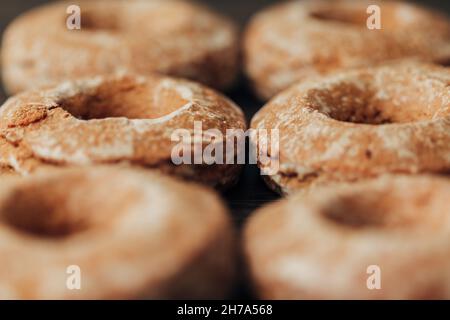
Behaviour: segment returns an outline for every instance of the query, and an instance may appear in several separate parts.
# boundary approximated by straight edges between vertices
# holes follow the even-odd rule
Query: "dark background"
[[[264,204],[278,199],[277,195],[268,189],[262,181],[257,167],[248,165],[244,169],[243,174],[238,185],[224,195],[228,205],[231,209],[235,220],[238,226],[241,226],[250,213]],[[271,4],[282,1],[270,0],[198,0],[198,2],[203,3],[223,14],[228,16],[238,22],[243,28],[251,15],[257,11]],[[50,1],[42,0],[0,0],[0,31],[2,32],[11,21],[21,13],[35,6]],[[245,112],[249,121],[253,115],[263,104],[254,97],[246,84],[242,76],[240,82],[230,91],[225,94],[229,95]],[[418,0],[416,1],[411,1],[437,9],[450,15],[450,0]],[[240,288],[236,296],[240,298],[249,296],[245,293],[245,288]],[[0,88],[0,104],[7,98]],[[76,4],[76,0],[72,2]]]

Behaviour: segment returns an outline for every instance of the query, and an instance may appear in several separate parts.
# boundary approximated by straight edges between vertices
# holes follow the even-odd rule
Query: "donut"
[[[225,137],[229,129],[245,130],[246,124],[242,111],[233,103],[218,93],[199,84],[184,80],[161,76],[149,76],[121,75],[119,76],[101,76],[65,82],[55,87],[24,92],[8,100],[0,109],[0,166],[13,168],[18,174],[25,175],[33,173],[40,169],[55,166],[81,166],[97,164],[122,164],[154,169],[189,180],[194,180],[220,189],[230,186],[237,181],[241,167],[235,160],[234,164],[206,163],[195,164],[192,155],[190,164],[187,160],[177,166],[172,160],[172,153],[177,144],[187,141],[176,142],[171,136],[179,130],[187,130],[191,135],[192,143],[191,152],[194,153],[196,145],[205,148],[212,143],[221,143],[210,138],[205,133],[195,141],[195,123],[199,122],[204,133],[211,129],[218,130]],[[236,158],[242,150],[237,148],[234,152]]]
[[[217,196],[203,187],[177,181],[171,178],[147,171],[94,166],[87,168],[55,169],[42,172],[26,179],[10,178],[0,184],[0,255],[2,263],[0,267],[0,299],[202,299],[225,298],[233,284],[235,265],[235,248],[234,231],[226,210]],[[79,291],[67,286],[69,275],[66,270],[75,265],[81,272]]]
[[[450,183],[449,179],[427,176],[384,176],[370,181],[320,188],[313,194],[305,195],[300,193],[262,209],[252,216],[244,231],[244,250],[252,286],[259,297],[269,299],[450,299],[450,196]]]
[[[76,2],[81,10],[81,29],[70,30],[67,26],[67,21],[71,21],[70,9],[74,2],[59,2],[39,7],[20,16],[7,28],[3,40],[2,62],[3,66],[3,80],[8,92],[12,94],[49,85],[54,85],[63,81],[100,75],[108,75],[125,72],[147,75],[155,72],[195,80],[218,89],[225,89],[232,85],[238,72],[238,42],[237,29],[233,23],[201,6],[183,1],[149,0],[120,0],[116,1],[102,0],[82,0]]]
[[[265,101],[298,81],[332,73],[350,68],[371,67],[387,61],[410,58],[430,62],[437,62],[445,64],[450,62],[450,23],[446,17],[415,5],[397,1],[341,0],[332,1],[318,0],[307,0],[303,1],[290,1],[267,9],[257,14],[251,21],[245,33],[244,46],[245,66],[246,72],[258,96]],[[379,6],[381,17],[381,29],[369,29],[367,24],[376,16],[366,13],[371,11],[374,5]]]
[[[388,173],[406,174],[429,173],[438,173],[445,174],[450,172],[450,69],[438,66],[411,62],[347,71],[313,80],[300,82],[275,97],[254,116],[251,126],[256,131],[277,129],[279,133],[278,155],[270,155],[278,160],[278,171],[264,177],[271,188],[283,194],[289,194],[296,190],[305,190],[317,186],[334,182],[353,182],[375,177]],[[259,146],[263,140],[253,136],[252,144]],[[263,170],[266,164],[258,163]],[[273,144],[269,135],[269,145]]]

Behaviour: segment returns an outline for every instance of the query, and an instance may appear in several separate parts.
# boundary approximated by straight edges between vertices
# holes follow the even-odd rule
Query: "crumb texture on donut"
[[[245,230],[244,241],[245,255],[255,293],[262,299],[450,299],[450,196],[450,183],[447,179],[428,176],[385,176],[371,181],[316,189],[314,193],[307,195],[300,193],[258,211],[250,220]],[[377,290],[368,290],[367,281],[372,274],[367,271],[372,265],[381,269],[381,288]]]
[[[186,1],[146,0],[119,0],[113,1],[105,0],[77,1],[81,9],[81,30],[69,30],[66,25],[68,6],[74,4],[67,2],[54,3],[31,10],[18,18],[8,27],[3,39],[2,53],[3,77],[6,88],[12,93],[54,84],[75,78],[130,72],[147,75],[155,72],[192,79],[220,89],[228,88],[235,79],[238,69],[238,44],[236,27],[228,20],[200,6]]]
[[[446,173],[450,172],[450,71],[446,68],[414,63],[403,63],[396,65],[387,65],[380,67],[348,71],[314,80],[302,82],[275,97],[252,120],[252,129],[278,129],[280,134],[279,149],[280,170],[277,174],[267,177],[269,185],[285,193],[313,185],[325,184],[335,181],[354,181],[373,177],[386,173],[398,173],[411,174],[423,172]],[[255,145],[261,141],[253,139]]]
[[[2,262],[0,266],[0,299],[192,299],[225,298],[233,284],[235,267],[234,232],[231,222],[223,205],[214,193],[197,185],[182,183],[155,173],[146,171],[93,166],[89,168],[55,169],[24,179],[10,178],[0,183],[0,254]],[[67,290],[67,270],[68,266],[78,266],[82,273],[82,290]]]
[[[185,178],[200,181],[212,186],[225,187],[235,182],[239,172],[239,165],[193,165],[185,164],[176,167],[172,162],[172,151],[177,142],[172,137],[175,131],[183,129],[194,139],[194,121],[202,122],[202,130],[217,129],[225,138],[227,129],[246,129],[246,124],[242,111],[233,103],[218,93],[201,85],[187,81],[157,76],[145,77],[125,76],[98,77],[89,79],[65,82],[57,87],[23,93],[8,100],[0,109],[0,165],[10,167],[20,174],[29,174],[42,167],[121,163],[156,169]],[[205,135],[197,142],[206,147],[210,142]]]
[[[340,0],[334,1],[314,0],[294,1],[274,6],[256,15],[248,27],[244,41],[245,63],[246,71],[260,97],[268,99],[298,81],[350,68],[373,66],[391,60],[407,58],[443,63],[450,61],[450,24],[446,17],[408,3],[392,1],[368,1]],[[381,12],[381,30],[370,30],[367,26],[367,8],[371,5],[379,5]]]

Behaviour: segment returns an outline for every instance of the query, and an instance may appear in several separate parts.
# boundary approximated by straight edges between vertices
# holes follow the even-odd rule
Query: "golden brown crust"
[[[279,129],[280,169],[277,174],[269,177],[270,185],[286,193],[315,185],[327,184],[334,181],[355,181],[369,178],[388,173],[398,173],[411,174],[424,172],[445,173],[450,171],[450,70],[445,68],[413,63],[406,63],[372,68],[349,71],[315,80],[299,83],[271,100],[252,120],[252,129]],[[259,140],[253,140],[253,144],[258,144]]]
[[[174,165],[172,161],[172,150],[179,142],[171,138],[177,129],[185,129],[190,135],[193,143],[196,138],[194,134],[194,121],[202,122],[202,130],[217,129],[226,137],[227,129],[240,129],[245,130],[246,126],[242,111],[233,103],[216,92],[196,83],[161,76],[143,77],[126,75],[120,76],[102,77],[66,82],[54,88],[23,93],[8,100],[2,107],[0,113],[0,164],[14,168],[18,173],[29,174],[38,169],[51,166],[77,166],[81,165],[121,163],[150,168],[217,187],[226,187],[235,182],[239,174],[240,166],[235,164],[227,165]],[[212,142],[206,135],[196,143],[203,148]]]
[[[10,93],[15,93],[78,78],[127,72],[147,75],[156,72],[196,80],[220,89],[228,88],[235,79],[238,69],[238,39],[236,27],[229,21],[198,5],[182,1],[153,0],[119,1],[99,0],[77,1],[81,9],[82,30],[68,30],[65,21],[68,17],[66,11],[71,2],[61,2],[40,7],[23,15],[13,22],[6,32],[3,41],[2,55],[4,83]]]
[[[295,82],[349,68],[373,66],[386,61],[407,58],[414,58],[430,62],[450,62],[450,24],[445,17],[408,3],[391,1],[368,1],[338,0],[334,1],[314,0],[294,1],[275,6],[256,15],[247,29],[244,42],[245,64],[246,71],[260,97],[264,99],[269,99]],[[369,30],[365,24],[369,16],[366,12],[369,5],[380,5],[382,30]]]
[[[264,299],[450,299],[450,293],[450,180],[442,178],[423,176],[385,176],[374,180],[317,189],[307,196],[301,193],[259,210],[249,221],[244,234],[244,250],[253,285],[257,295]],[[372,273],[367,274],[368,266],[378,266],[381,271],[381,290],[369,290],[366,283]]]
[[[212,192],[200,186],[180,182],[149,171],[122,169],[115,167],[92,167],[60,170],[56,169],[34,175],[27,179],[6,179],[0,185],[0,278],[0,299],[153,299],[176,298],[202,299],[225,298],[233,284],[235,267],[235,240],[233,228],[227,212],[218,197]],[[78,266],[81,270],[81,290],[69,290],[66,286],[68,275],[66,271],[69,266]]]

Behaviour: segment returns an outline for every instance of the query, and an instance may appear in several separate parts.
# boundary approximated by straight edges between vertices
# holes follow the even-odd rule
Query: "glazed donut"
[[[192,133],[192,153],[194,153],[194,142],[204,148],[213,141],[204,134],[199,141],[195,141],[194,130],[196,121],[201,122],[202,130],[213,129],[219,130],[225,137],[228,129],[246,129],[246,124],[242,111],[232,102],[214,91],[196,83],[160,76],[143,77],[127,75],[92,78],[66,82],[54,88],[25,92],[9,99],[0,109],[0,165],[13,168],[17,172],[24,175],[49,166],[74,166],[98,164],[112,164],[123,163],[153,169],[220,188],[225,188],[236,182],[241,168],[239,164],[188,164],[175,165],[172,160],[172,151],[177,143],[171,138],[175,130],[184,129]],[[240,151],[238,147],[235,153],[236,158]]]
[[[343,0],[330,1],[318,0],[306,0],[304,1],[295,1],[275,6],[256,15],[252,20],[246,32],[244,43],[246,72],[258,95],[263,99],[269,99],[295,82],[317,76],[331,73],[348,68],[369,67],[391,60],[406,58],[419,59],[428,62],[450,63],[450,24],[446,18],[437,14],[411,4],[393,1]],[[367,20],[370,16],[367,12],[368,7],[378,5],[381,11],[381,30],[370,30],[367,26]]]
[[[238,38],[236,28],[230,21],[198,5],[183,1],[151,0],[120,0],[114,1],[104,0],[76,1],[81,10],[81,30],[69,30],[66,25],[66,20],[70,17],[67,11],[72,2],[61,2],[40,7],[21,16],[11,24],[4,35],[2,60],[3,64],[3,79],[8,92],[13,93],[59,83],[66,80],[102,75],[108,75],[120,72],[136,73],[146,75],[155,72],[181,77],[189,78],[220,89],[225,89],[231,85],[238,73]]]
[[[254,288],[259,297],[266,299],[450,299],[450,183],[448,179],[423,176],[385,176],[371,181],[360,182],[354,185],[320,188],[313,194],[306,196],[300,193],[282,201],[264,208],[253,216],[246,227],[244,238],[245,252]],[[378,286],[375,278],[369,279],[373,275],[380,276]]]
[[[430,65],[411,63],[398,64],[343,72],[316,80],[302,82],[275,97],[252,120],[252,129],[279,129],[279,170],[274,174],[266,177],[269,186],[281,193],[288,194],[292,191],[337,181],[355,181],[374,177],[387,173],[413,174],[422,172],[439,173],[450,173],[450,69]],[[259,145],[258,137],[253,137],[252,144]],[[264,164],[260,163],[260,167],[264,169]]]
[[[104,167],[57,169],[37,174],[27,179],[10,178],[0,184],[0,256],[2,262],[0,268],[0,299],[121,299],[224,298],[233,284],[235,268],[235,252],[234,231],[227,212],[217,196],[203,187],[179,182],[167,177],[145,171]],[[68,290],[66,285],[68,275],[66,271],[69,266],[78,266],[81,271],[81,290]]]

